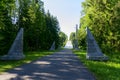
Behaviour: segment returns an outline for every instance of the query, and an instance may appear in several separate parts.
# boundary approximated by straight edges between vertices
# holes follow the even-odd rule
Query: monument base
[[[1,57],[0,60],[20,60],[25,58],[25,55],[5,55]]]
[[[74,48],[74,50],[81,50],[78,48]]]
[[[23,28],[21,28],[18,33],[12,45],[9,50],[7,55],[2,56],[0,59],[3,60],[19,60],[24,58],[25,56],[23,53]]]
[[[99,61],[107,61],[108,59],[108,57],[104,55],[105,56],[92,56],[86,55],[86,59],[90,60]]]

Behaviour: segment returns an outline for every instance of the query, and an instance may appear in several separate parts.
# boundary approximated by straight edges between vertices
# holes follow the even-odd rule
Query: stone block
[[[93,36],[88,28],[87,29],[87,50],[86,59],[93,60],[99,60],[104,61],[108,60],[108,57],[104,55],[98,45]]]
[[[0,59],[3,60],[19,60],[24,58],[25,56],[23,53],[23,28],[21,28],[18,33],[9,51],[8,50],[8,54],[1,57]]]
[[[55,50],[55,41],[54,41],[50,49],[51,50]]]

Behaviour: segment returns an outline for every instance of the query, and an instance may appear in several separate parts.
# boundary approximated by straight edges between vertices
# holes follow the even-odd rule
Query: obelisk
[[[8,50],[8,54],[1,57],[0,59],[3,60],[19,60],[25,58],[25,55],[23,53],[23,32],[24,32],[23,28],[21,28],[18,33],[9,51]]]

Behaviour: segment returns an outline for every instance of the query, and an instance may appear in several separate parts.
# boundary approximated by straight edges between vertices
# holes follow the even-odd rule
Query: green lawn
[[[86,60],[86,52],[84,51],[74,51],[74,52],[79,58],[83,63],[84,65],[88,67],[89,70],[96,76],[97,80],[120,80],[120,53],[111,54],[107,55],[109,56],[109,61],[105,62],[95,61]]]
[[[25,52],[24,54],[26,55],[25,59],[16,61],[15,60],[9,61],[0,61],[0,73],[4,72],[5,71],[13,68],[21,65],[26,63],[30,63],[32,61],[47,55],[49,55],[55,52],[53,51],[37,51],[33,52]]]

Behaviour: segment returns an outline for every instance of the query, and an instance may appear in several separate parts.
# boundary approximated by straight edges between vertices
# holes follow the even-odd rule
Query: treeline
[[[24,28],[24,49],[25,51],[32,50],[30,51],[37,50],[48,50],[51,46],[54,41],[56,42],[56,48],[57,48],[64,45],[62,44],[65,43],[61,41],[61,38],[67,39],[68,38],[64,36],[60,36],[61,33],[65,34],[62,32],[60,32],[59,21],[58,23],[57,17],[52,16],[48,10],[47,14],[44,9],[44,3],[40,0],[0,0],[0,34],[0,54],[6,54],[11,45],[19,29],[22,27]]]
[[[86,36],[85,28],[88,27],[89,27],[89,28],[93,34],[96,40],[102,49],[103,52],[107,53],[111,53],[118,52],[120,49],[120,0],[85,0],[82,4],[83,10],[81,14],[82,14],[82,18],[80,18],[80,27],[78,39],[79,39],[79,46],[84,49],[86,48],[86,44],[85,40]]]

